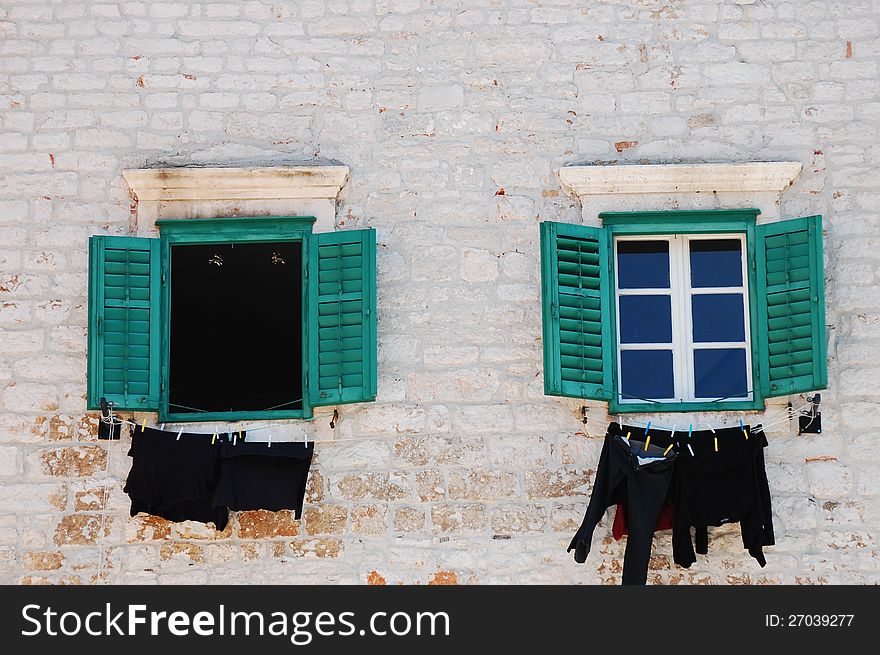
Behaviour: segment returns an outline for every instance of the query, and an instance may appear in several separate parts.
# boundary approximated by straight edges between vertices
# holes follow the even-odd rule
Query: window
[[[170,249],[171,270],[169,300],[169,406],[175,413],[262,411],[273,409],[302,410],[302,243],[296,241],[259,243],[191,244],[172,245]]]
[[[625,236],[615,238],[617,342],[620,402],[694,401],[699,400],[719,401],[734,398],[751,398],[748,322],[748,289],[745,270],[745,240],[743,235],[670,235],[666,236]]]
[[[88,404],[95,410],[104,396],[117,410],[158,411],[161,421],[232,420],[311,417],[313,406],[369,401],[376,398],[375,235],[373,229],[312,234],[312,217],[279,217],[271,218],[232,218],[158,221],[161,239],[97,236],[90,240]]]
[[[758,409],[767,397],[823,388],[827,381],[820,216],[756,225],[757,209],[743,210],[602,213],[604,228],[542,222],[542,267],[545,379],[546,394],[606,400],[612,412],[665,410]]]

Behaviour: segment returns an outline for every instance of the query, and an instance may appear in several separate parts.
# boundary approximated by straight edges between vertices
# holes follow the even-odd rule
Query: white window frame
[[[620,235],[613,240],[615,306],[616,310],[616,336],[617,390],[622,404],[642,403],[646,400],[663,404],[693,402],[749,401],[753,399],[753,390],[749,387],[745,396],[730,398],[696,397],[695,389],[694,349],[745,349],[747,388],[752,380],[752,362],[749,305],[749,280],[747,266],[746,234],[741,233]],[[626,350],[672,350],[674,398],[655,399],[627,398],[622,396],[623,378],[621,353]],[[672,343],[621,343],[620,313],[620,297],[630,295],[670,295],[672,330]],[[694,342],[691,298],[695,295],[720,294],[742,294],[743,302],[744,340],[737,342]],[[737,239],[740,243],[742,285],[737,287],[691,287],[689,245],[692,240]],[[669,264],[670,288],[619,289],[618,244],[623,241],[666,241],[669,245]]]

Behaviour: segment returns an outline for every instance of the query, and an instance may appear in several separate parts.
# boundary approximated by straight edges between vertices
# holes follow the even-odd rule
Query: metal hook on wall
[[[798,434],[821,434],[822,430],[821,419],[821,414],[818,410],[821,399],[821,394],[817,393],[812,396],[806,398],[810,405],[808,414],[799,416]]]

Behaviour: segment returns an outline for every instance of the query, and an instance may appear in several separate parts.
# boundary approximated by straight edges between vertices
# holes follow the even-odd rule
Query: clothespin
[[[237,444],[237,434],[233,433],[233,446],[236,446]]]
[[[141,426],[141,432],[143,432],[145,431],[146,423],[147,419],[145,418],[147,417],[143,418],[140,428]]]
[[[647,453],[650,443],[650,439],[651,439],[650,435],[648,435],[645,442],[644,449]]]
[[[268,434],[268,443],[267,448],[271,448],[272,442],[272,436],[271,429]]]
[[[631,432],[627,432],[627,434],[624,438],[627,442],[628,444],[630,439],[631,433]]]
[[[742,419],[740,417],[739,422],[739,424],[745,438],[745,440],[748,440],[748,434],[744,427]]]
[[[687,446],[690,452],[691,456],[695,456],[690,441],[689,443],[688,441]]]
[[[664,458],[665,457],[673,447],[673,445],[674,444],[670,443],[663,453]]]
[[[714,447],[716,454],[719,450],[718,442],[718,438],[716,435],[714,438]]]
[[[674,424],[671,431],[670,439],[673,439],[676,431],[677,429],[677,424]]]
[[[689,440],[692,436],[693,426],[693,424],[689,424],[688,436]]]
[[[176,438],[176,441],[179,441],[181,438],[183,432],[183,428],[181,427]]]
[[[211,443],[213,446],[216,442],[218,435],[216,431],[213,434]]]
[[[308,436],[306,432],[304,430],[303,435],[303,443],[306,447],[308,444]]]
[[[712,433],[714,434],[715,432],[714,427],[713,429],[712,425],[707,423],[707,425]]]
[[[648,433],[650,429],[652,421],[649,420],[645,429],[645,436],[648,436]]]

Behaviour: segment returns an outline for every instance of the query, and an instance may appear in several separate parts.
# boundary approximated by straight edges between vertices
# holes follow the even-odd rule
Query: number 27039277
[[[786,615],[770,614],[765,614],[765,627],[772,627],[851,627],[854,619],[854,614],[790,614]]]

